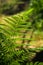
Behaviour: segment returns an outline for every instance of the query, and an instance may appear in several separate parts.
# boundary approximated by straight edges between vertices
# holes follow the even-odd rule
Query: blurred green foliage
[[[28,5],[29,9],[24,10],[22,13],[12,16],[10,17],[12,18],[6,17],[4,18],[4,22],[5,20],[7,24],[8,23],[10,25],[4,24],[0,24],[0,65],[33,65],[33,63],[32,60],[34,57],[36,53],[34,52],[38,52],[36,50],[38,49],[33,49],[23,48],[24,44],[23,43],[25,39],[25,35],[28,31],[32,30],[32,35],[31,33],[30,39],[27,40],[30,41],[32,40],[32,36],[35,31],[38,33],[41,31],[42,33],[43,31],[43,0],[33,0],[28,4],[30,4],[30,8]],[[16,7],[14,3],[16,3],[17,5],[18,1],[18,0],[17,1],[13,0],[8,0],[10,1],[4,0],[7,1],[6,3],[3,1],[5,3],[1,4],[0,5],[0,9],[1,7],[0,12],[2,12],[9,9],[9,8],[13,6],[14,7]],[[16,43],[16,39],[13,38],[13,39],[10,37],[17,36],[18,35],[23,35],[22,41],[23,41],[21,45],[17,44]],[[43,63],[40,62],[38,65],[39,65],[43,65]],[[22,0],[19,2],[23,2],[22,1],[26,2],[26,0]],[[34,64],[35,65],[37,65],[37,64],[38,61]],[[22,30],[25,30],[25,32],[22,32]],[[29,43],[30,42],[28,42],[27,47]],[[19,51],[18,49],[19,47]],[[28,3],[28,0],[27,1]],[[20,33],[21,32],[23,33]]]
[[[28,8],[28,6],[27,6],[29,3],[29,1],[27,0],[28,1],[24,0],[25,1],[21,0],[15,0],[17,1],[13,0],[3,0],[5,1],[1,0],[0,1],[0,14],[3,13],[1,14],[11,15],[15,14]]]

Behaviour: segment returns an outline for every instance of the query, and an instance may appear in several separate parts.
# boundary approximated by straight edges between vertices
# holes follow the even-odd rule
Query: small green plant
[[[6,16],[3,20],[7,23],[4,23],[0,24],[0,61],[1,59],[0,64],[3,65],[42,65],[43,63],[36,61],[38,62],[33,63],[32,59],[34,58],[37,52],[37,50],[42,51],[43,51],[43,47],[39,48],[29,48],[30,43],[33,39],[33,36],[35,32],[39,33],[41,31],[43,34],[43,11],[42,13],[43,9],[43,1],[41,0],[36,1],[38,0],[32,0],[32,5],[29,9],[18,14],[7,17]],[[30,38],[26,38],[26,34],[30,31],[32,32],[30,36]],[[21,44],[17,43],[19,44],[16,43],[17,40],[21,40],[22,41]],[[24,45],[25,41],[27,41],[26,47],[24,49],[25,43]],[[18,36],[23,36],[20,38],[16,37]]]

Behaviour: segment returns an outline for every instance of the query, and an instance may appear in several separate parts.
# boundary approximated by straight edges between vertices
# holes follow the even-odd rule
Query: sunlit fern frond
[[[33,9],[28,10],[30,11],[26,11],[26,14],[25,12],[20,14],[14,15],[16,16],[6,17],[2,19],[7,23],[3,23],[3,21],[1,25],[0,23],[0,31],[1,29],[0,33],[1,31],[6,33],[10,35],[15,35],[20,34],[18,32],[25,29],[26,30],[29,24],[28,25],[28,21],[27,23],[26,20],[24,18],[27,17],[27,14],[30,14],[31,13]],[[26,17],[24,17],[24,16],[25,16]],[[28,18],[29,18],[30,17],[28,17]]]

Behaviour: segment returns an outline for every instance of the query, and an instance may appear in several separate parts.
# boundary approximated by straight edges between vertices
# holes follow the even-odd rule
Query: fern
[[[1,25],[0,23],[0,48],[1,54],[0,52],[1,56],[0,55],[1,62],[0,60],[1,65],[38,65],[36,64],[40,65],[43,64],[43,63],[41,63],[37,61],[38,62],[33,62],[32,60],[36,54],[38,49],[38,51],[43,51],[43,47],[35,48],[29,48],[30,45],[31,47],[30,42],[34,40],[33,37],[34,33],[37,32],[38,34],[38,30],[40,33],[40,30],[43,34],[43,29],[42,31],[43,25],[43,19],[41,17],[42,15],[42,13],[40,17],[39,14],[40,16],[40,11],[41,9],[42,11],[43,7],[43,5],[39,5],[40,3],[42,3],[42,0],[41,1],[41,2],[40,1],[38,5],[38,3],[36,0],[34,0],[32,7],[30,9],[15,15],[8,17],[4,17],[2,23]],[[27,33],[31,36],[28,38],[26,38],[26,35]],[[37,5],[37,9],[35,11],[35,7],[33,7],[33,5]],[[22,41],[20,43],[15,41]],[[41,6],[42,8],[42,9],[39,8]],[[6,23],[3,23],[4,20]],[[26,43],[25,45],[25,41],[27,41]],[[31,35],[30,33],[31,31]],[[37,10],[38,9],[38,12]]]

